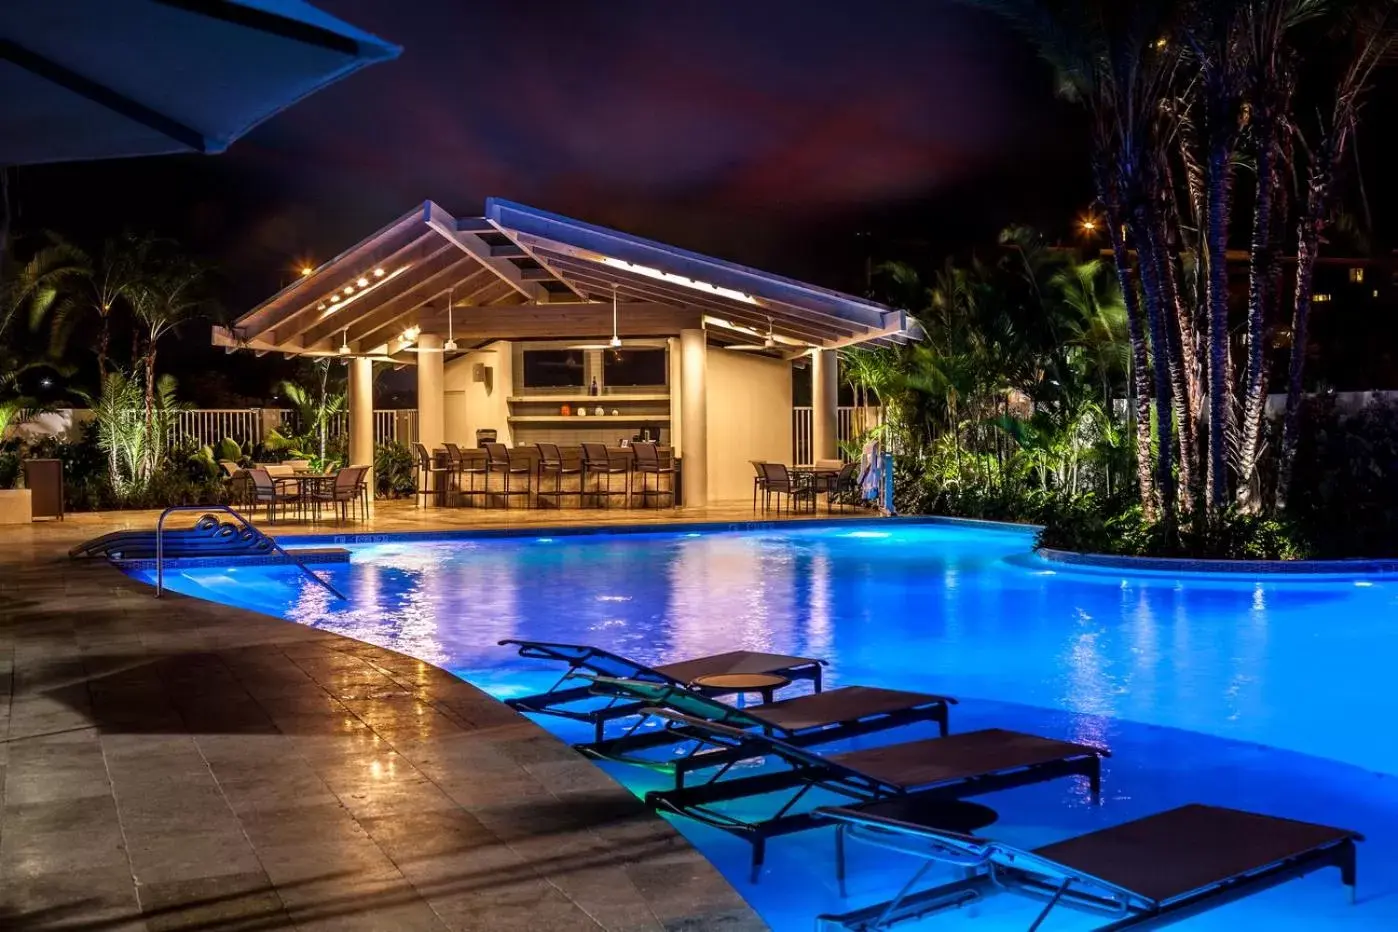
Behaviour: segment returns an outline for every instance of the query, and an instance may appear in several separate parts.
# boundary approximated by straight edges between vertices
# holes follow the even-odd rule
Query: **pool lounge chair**
[[[773,737],[696,719],[663,709],[647,710],[674,720],[673,729],[683,736],[701,740],[724,753],[724,760],[704,782],[685,785],[686,771],[677,771],[675,788],[646,793],[646,802],[658,810],[684,816],[744,838],[752,845],[752,876],[755,882],[765,856],[766,839],[817,827],[827,822],[813,811],[794,811],[795,806],[814,788],[833,792],[863,803],[912,796],[950,801],[1075,775],[1087,777],[1093,801],[1100,798],[1101,758],[1109,754],[1100,748],[999,729],[989,729],[832,754],[825,756]],[[750,818],[716,808],[714,804],[779,793],[789,793],[772,814],[764,818]],[[737,762],[761,759],[782,764],[784,768],[732,779],[721,779]]]
[[[948,731],[948,707],[957,700],[942,696],[864,686],[849,686],[738,709],[694,690],[674,685],[598,676],[593,678],[593,693],[640,702],[697,719],[776,736],[800,748],[841,740],[920,722],[935,722],[944,737]],[[641,730],[651,716],[642,716],[620,736],[575,746],[578,751],[595,758],[630,763],[668,772],[717,766],[724,751],[710,747],[708,741],[687,738],[676,729],[674,719],[666,719],[665,727]],[[643,756],[642,751],[679,744],[687,745],[685,755],[659,759]]]
[[[851,809],[829,808],[818,812],[838,822],[837,863],[843,892],[844,835],[927,859],[893,900],[843,914],[818,917],[817,930],[876,930],[972,903],[1003,891],[1047,902],[1028,928],[1036,930],[1055,907],[1062,906],[1105,916],[1097,931],[1158,928],[1329,866],[1337,867],[1354,900],[1357,832],[1226,808],[1192,804],[1027,851],[993,841],[940,831],[933,827]],[[971,871],[968,877],[918,892],[911,892],[922,875],[938,862]]]
[[[792,680],[811,680],[816,692],[821,692],[824,660],[747,651],[733,651],[651,667],[594,646],[506,638],[498,643],[503,646],[516,646],[521,657],[555,661],[566,664],[568,669],[546,692],[507,700],[507,704],[520,711],[556,716],[593,724],[595,732],[594,742],[603,740],[606,722],[640,713],[647,703],[613,698],[599,705],[589,676],[605,676],[685,687],[699,677],[723,674],[777,674]]]

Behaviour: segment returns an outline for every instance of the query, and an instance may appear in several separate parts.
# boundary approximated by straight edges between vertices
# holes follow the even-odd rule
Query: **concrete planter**
[[[29,524],[32,520],[31,493],[27,488],[18,490],[0,490],[0,525]]]

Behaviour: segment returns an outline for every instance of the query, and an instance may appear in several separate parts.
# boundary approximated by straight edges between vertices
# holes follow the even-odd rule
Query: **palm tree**
[[[142,349],[140,362],[143,370],[145,419],[148,431],[155,429],[158,388],[155,371],[159,341],[206,306],[207,300],[201,290],[207,274],[202,267],[181,257],[163,256],[128,283],[123,292],[141,329]]]
[[[1276,503],[1279,509],[1286,507],[1298,435],[1308,323],[1314,273],[1322,233],[1332,223],[1335,175],[1357,126],[1359,114],[1374,69],[1398,41],[1398,0],[1371,0],[1350,9],[1342,21],[1345,33],[1356,37],[1354,54],[1336,85],[1336,94],[1329,120],[1321,127],[1319,143],[1307,148],[1304,136],[1296,136],[1309,156],[1304,205],[1298,225],[1297,266],[1291,329],[1292,343],[1288,371],[1288,388],[1279,458]]]
[[[146,277],[159,271],[171,244],[150,235],[127,232],[106,241],[95,260],[71,244],[64,243],[74,256],[77,271],[54,310],[52,325],[53,346],[60,349],[66,345],[73,331],[91,316],[96,316],[101,325],[94,350],[97,358],[100,385],[112,368],[111,338],[114,321],[122,311],[131,312],[132,299],[138,291],[149,286]],[[133,347],[133,356],[138,354],[138,347]]]
[[[1088,109],[1093,139],[1093,175],[1106,220],[1128,318],[1134,365],[1137,426],[1138,476],[1145,508],[1153,512],[1155,498],[1168,519],[1173,516],[1175,505],[1170,407],[1172,390],[1165,358],[1167,344],[1154,251],[1158,246],[1154,232],[1140,221],[1151,183],[1152,131],[1161,99],[1166,96],[1178,56],[1173,44],[1161,38],[1171,36],[1178,13],[1176,0],[1144,0],[1126,5],[1115,0],[1080,0],[1050,4],[1041,0],[970,0],[977,5],[1001,14],[1030,39],[1056,72],[1060,94]],[[1152,387],[1160,437],[1151,469],[1150,407]],[[1137,253],[1141,302],[1131,275],[1130,252],[1133,245]],[[1152,367],[1147,333],[1156,356]]]
[[[1244,59],[1240,52],[1244,21],[1242,10],[1248,0],[1210,0],[1193,4],[1179,34],[1195,67],[1194,104],[1199,117],[1203,199],[1203,232],[1201,236],[1205,271],[1206,368],[1208,391],[1208,433],[1206,471],[1206,504],[1210,510],[1220,508],[1226,503],[1228,484],[1227,472],[1231,382],[1229,376],[1227,247],[1234,188],[1235,156],[1246,112],[1244,96]]]
[[[1237,452],[1238,474],[1237,501],[1246,510],[1255,510],[1260,504],[1259,460],[1267,391],[1265,354],[1267,319],[1277,296],[1280,251],[1274,244],[1280,241],[1277,215],[1285,216],[1286,190],[1283,180],[1290,167],[1285,131],[1296,81],[1296,53],[1287,39],[1292,29],[1323,14],[1332,0],[1258,0],[1243,6],[1240,36],[1248,110],[1247,127],[1254,156],[1256,181],[1249,261],[1247,357],[1242,394],[1242,413]]]

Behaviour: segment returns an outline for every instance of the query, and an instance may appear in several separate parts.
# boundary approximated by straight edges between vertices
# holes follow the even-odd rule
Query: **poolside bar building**
[[[684,505],[742,499],[752,492],[751,460],[792,461],[792,366],[812,366],[813,404],[812,445],[815,458],[835,458],[839,350],[846,346],[909,340],[904,312],[876,303],[500,199],[488,199],[483,216],[458,219],[428,200],[214,333],[214,343],[232,351],[343,358],[349,368],[349,458],[354,464],[373,462],[373,363],[417,367],[419,442],[434,450],[447,441],[470,447],[489,434],[507,444],[617,442],[644,435],[670,446],[681,467]]]

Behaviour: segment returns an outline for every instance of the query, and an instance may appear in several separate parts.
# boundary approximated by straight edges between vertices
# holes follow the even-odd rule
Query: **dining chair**
[[[753,481],[753,511],[757,510],[759,491],[764,490],[766,481],[764,467],[766,461],[758,460],[749,460],[750,464],[755,468],[755,475]]]
[[[765,483],[765,510],[770,509],[772,500],[775,495],[777,513],[781,513],[781,496],[786,495],[788,514],[803,501],[809,501],[813,508],[815,499],[814,487],[793,475],[785,464],[777,463],[763,463]]]

